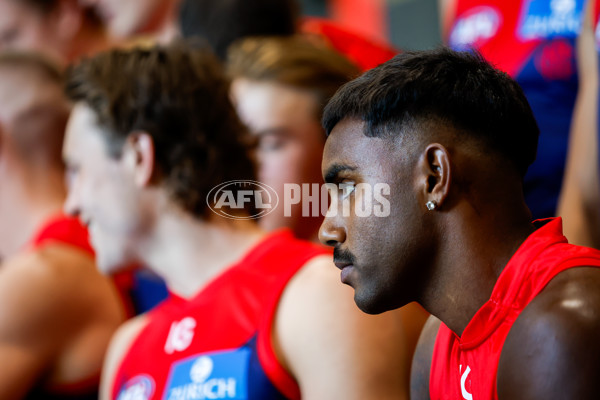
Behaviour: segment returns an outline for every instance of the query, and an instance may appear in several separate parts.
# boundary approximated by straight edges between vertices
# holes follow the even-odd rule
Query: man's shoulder
[[[37,327],[43,327],[45,331],[50,331],[53,326],[58,330],[67,325],[72,328],[82,327],[96,315],[95,311],[108,310],[119,308],[118,297],[109,280],[97,272],[92,256],[74,247],[58,243],[54,243],[43,247],[26,251],[7,260],[0,269],[0,307],[3,311],[0,326],[11,325],[16,329],[37,331]],[[101,300],[103,304],[96,304]]]
[[[565,390],[571,398],[594,398],[584,380],[589,379],[594,382],[600,366],[600,341],[597,336],[600,331],[600,268],[582,266],[563,271],[554,277],[549,283],[528,305],[519,316],[510,330],[504,345],[498,369],[498,392],[501,398],[516,398],[517,393],[528,393],[534,397],[552,396],[552,391]]]

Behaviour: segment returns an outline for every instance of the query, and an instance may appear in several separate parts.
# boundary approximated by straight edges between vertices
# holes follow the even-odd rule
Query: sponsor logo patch
[[[191,357],[173,364],[163,399],[168,400],[224,399],[247,399],[247,373],[250,354],[250,349],[246,348],[214,353]]]
[[[517,31],[519,36],[523,39],[527,40],[536,39],[550,39],[557,36],[566,37],[576,37],[581,27],[581,21],[584,0],[531,0],[524,6],[523,11]]]

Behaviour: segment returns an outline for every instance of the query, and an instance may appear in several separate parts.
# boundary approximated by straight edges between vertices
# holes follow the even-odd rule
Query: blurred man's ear
[[[128,136],[123,147],[123,152],[122,156],[123,160],[133,171],[135,183],[138,187],[147,187],[152,181],[155,168],[155,148],[153,138],[146,132],[141,131],[139,132],[134,132]]]

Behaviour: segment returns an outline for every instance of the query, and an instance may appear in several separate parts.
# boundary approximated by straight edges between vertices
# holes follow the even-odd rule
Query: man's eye
[[[261,138],[259,142],[259,149],[262,151],[273,151],[278,150],[284,147],[285,141],[283,138],[275,136],[266,136]]]

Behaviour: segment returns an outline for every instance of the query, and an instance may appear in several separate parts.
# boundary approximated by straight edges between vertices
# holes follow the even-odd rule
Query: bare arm
[[[600,341],[597,336],[600,331],[600,268],[576,268],[561,273],[548,286],[521,314],[511,329],[504,346],[499,364],[497,386],[499,400],[524,400],[543,399],[552,400],[567,399],[590,400],[598,398],[598,382],[600,378]]]
[[[85,316],[80,313],[79,305],[73,302],[68,295],[69,289],[54,269],[38,257],[29,256],[7,261],[0,271],[0,361],[0,399],[16,399],[23,398],[37,384],[44,374],[48,373],[57,359],[58,355],[67,344],[81,329]]]
[[[600,179],[598,159],[598,55],[595,44],[594,31],[592,24],[592,8],[594,1],[588,1],[583,25],[577,44],[577,51],[578,71],[580,83],[575,105],[571,129],[564,178],[557,213],[564,218],[564,231],[567,238],[573,243],[586,246],[600,248]]]
[[[112,389],[114,385],[114,381],[120,365],[125,355],[135,339],[147,324],[148,320],[145,315],[141,315],[130,320],[121,326],[114,335],[109,346],[102,371],[99,400],[108,400],[112,398]]]
[[[427,315],[422,310],[420,316],[410,316],[402,309],[376,316],[364,314],[356,306],[353,299],[353,290],[339,282],[339,273],[332,263],[330,257],[320,257],[309,262],[288,286],[280,303],[273,333],[276,351],[283,364],[287,366],[300,385],[303,399],[309,400],[330,399],[352,400],[357,399],[407,399],[410,362],[415,343],[409,343],[410,330],[420,329]],[[414,304],[408,307],[418,307]]]
[[[431,364],[434,347],[441,321],[432,315],[426,323],[418,343],[416,351],[413,360],[411,376],[411,399],[416,400],[430,400],[429,387]]]

